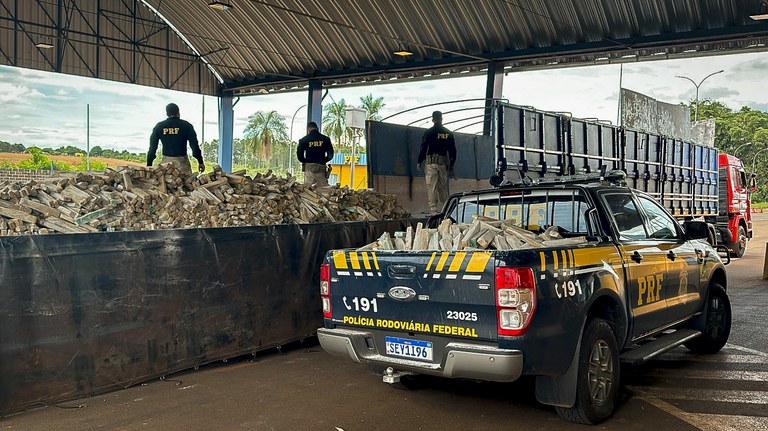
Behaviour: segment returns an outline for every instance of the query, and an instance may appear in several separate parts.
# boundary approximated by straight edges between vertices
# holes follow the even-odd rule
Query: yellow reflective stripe
[[[605,260],[609,261],[612,257],[616,257],[616,250],[612,247],[601,247],[595,248],[579,249],[574,251],[574,254],[579,260],[578,266],[586,266],[598,264]]]
[[[377,270],[379,270],[379,266],[376,255],[374,252],[371,252],[372,260],[373,258],[374,268]]]
[[[575,267],[577,267],[575,260],[575,256],[574,251],[573,249],[569,249],[568,252],[570,256],[572,266]]]
[[[449,272],[457,272],[460,268],[467,253],[465,252],[457,252],[449,268]]]
[[[439,272],[443,270],[445,263],[447,260],[450,254],[450,252],[443,252],[436,266],[435,271]]]
[[[553,251],[552,253],[554,261],[554,270],[558,270],[559,268],[559,262],[558,258],[557,251]]]
[[[366,252],[361,252],[363,263],[365,269],[369,270],[371,269],[371,265],[368,257],[368,253]]]
[[[563,267],[564,269],[570,267],[567,254],[565,249],[562,250],[561,251],[561,255],[563,263]]]
[[[336,269],[348,269],[348,267],[345,253],[340,251],[334,251],[333,254],[334,265]]]
[[[466,268],[466,272],[483,272],[487,263],[491,256],[491,252],[476,252],[472,254]]]
[[[360,263],[357,252],[350,252],[349,254],[350,260],[350,262],[352,269],[359,269],[361,268]]]
[[[545,272],[546,268],[546,259],[545,254],[544,252],[540,252],[541,267],[541,271],[544,272]]]
[[[428,264],[426,268],[427,271],[429,271],[437,253],[435,252],[434,251],[431,257],[428,262]]]

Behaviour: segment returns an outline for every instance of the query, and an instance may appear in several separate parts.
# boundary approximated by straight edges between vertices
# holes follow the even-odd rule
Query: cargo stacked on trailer
[[[522,182],[542,178],[597,173],[602,169],[624,171],[627,175],[627,186],[650,194],[679,220],[703,219],[712,225],[712,243],[726,246],[733,256],[740,257],[745,253],[748,239],[752,237],[752,226],[749,208],[748,178],[741,160],[728,154],[720,153],[714,148],[666,136],[644,132],[601,122],[578,119],[565,115],[500,102],[496,109],[497,120],[496,147],[496,172],[490,180],[495,187],[505,182]]]

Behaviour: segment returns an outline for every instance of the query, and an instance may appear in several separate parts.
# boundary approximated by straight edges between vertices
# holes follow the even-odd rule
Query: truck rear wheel
[[[732,256],[738,258],[743,257],[746,252],[747,248],[748,236],[747,238],[746,230],[743,226],[739,226],[738,230],[738,234],[735,243],[734,241]]]
[[[702,329],[702,335],[689,341],[684,344],[688,349],[696,353],[702,353],[709,354],[719,352],[727,342],[730,333],[732,316],[730,302],[726,292],[719,284],[713,282],[710,288],[709,296],[705,308],[704,326]]]
[[[583,336],[579,356],[579,365],[575,406],[569,408],[555,407],[558,413],[562,418],[571,422],[594,425],[599,423],[610,417],[614,410],[619,388],[619,357],[617,343],[613,332],[607,322],[601,319],[593,319],[588,324]]]

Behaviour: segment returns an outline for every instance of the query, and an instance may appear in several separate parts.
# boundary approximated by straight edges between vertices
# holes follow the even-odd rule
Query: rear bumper
[[[456,342],[447,343],[441,362],[424,362],[381,355],[374,347],[370,347],[372,336],[370,332],[344,329],[333,329],[319,328],[317,332],[322,348],[332,355],[347,358],[362,364],[391,367],[398,371],[407,371],[419,374],[426,374],[452,378],[461,378],[500,382],[509,382],[519,379],[523,368],[523,353],[517,350],[500,349],[490,346]]]

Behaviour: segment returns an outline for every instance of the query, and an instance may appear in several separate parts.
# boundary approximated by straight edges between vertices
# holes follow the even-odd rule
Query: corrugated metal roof
[[[768,37],[768,23],[752,21],[748,16],[761,12],[761,0],[223,0],[234,7],[224,12],[208,7],[209,0],[155,0],[100,2],[65,0],[0,0],[0,63],[207,93],[219,78],[222,92],[242,93],[303,88],[309,79],[322,79],[326,85],[344,85],[393,78],[416,78],[444,73],[479,72],[491,61],[501,61],[510,69],[550,67],[596,62],[633,61],[679,55],[702,55],[738,50],[764,50]],[[35,49],[33,41],[47,34],[63,46],[62,56]],[[392,54],[403,47],[414,54],[406,59]],[[144,7],[132,7],[143,2],[158,11],[160,18]],[[176,29],[183,38],[172,35]]]

